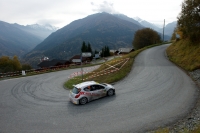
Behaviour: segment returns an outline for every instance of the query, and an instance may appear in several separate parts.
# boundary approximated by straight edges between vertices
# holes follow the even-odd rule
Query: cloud
[[[43,25],[49,24],[56,25],[63,22],[62,21],[62,20],[48,19],[41,19],[36,22],[37,23]]]
[[[106,2],[108,1],[102,1],[104,2],[100,4],[96,4],[93,2],[91,2],[91,4],[94,8],[95,9],[91,9],[95,12],[106,12],[112,14],[118,14],[119,12],[114,9],[114,4],[112,3]]]

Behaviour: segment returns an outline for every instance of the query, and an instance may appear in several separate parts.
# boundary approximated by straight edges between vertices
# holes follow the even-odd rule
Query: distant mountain
[[[15,56],[13,55],[21,56],[32,49],[39,43],[42,41],[42,40],[34,36],[33,35],[13,26],[13,24],[5,23],[7,22],[0,21],[0,56]]]
[[[43,26],[35,25],[30,25],[24,26],[17,24],[10,24],[6,22],[0,21],[0,56],[12,56],[16,55],[19,57],[20,57],[31,50],[38,44],[42,42],[46,37],[54,31],[56,31],[56,29],[55,28],[50,26],[50,25]]]
[[[76,54],[80,54],[81,50],[82,42],[85,41],[86,43],[90,42],[92,48],[97,50],[101,50],[105,45],[110,47],[108,48],[112,49],[116,49],[120,47],[132,47],[132,41],[135,33],[138,29],[142,29],[143,27],[134,23],[124,20],[107,13],[96,13],[98,14],[89,15],[88,17],[74,21],[71,23],[53,33],[49,36],[41,43],[35,47],[32,51],[25,55],[25,60],[32,63],[37,64],[40,58],[44,56],[46,56],[50,58],[50,59],[54,58],[61,59],[68,59],[72,56]]]
[[[36,24],[31,24],[33,25],[29,25],[25,26],[28,27],[32,29],[39,30],[43,30],[46,31],[44,30],[48,31],[52,31],[50,32],[54,31],[53,32],[59,29],[58,27],[53,26],[49,24],[42,25]]]
[[[159,31],[160,29],[160,28],[156,26],[156,25],[149,22],[145,20],[140,19],[142,18],[137,17],[133,18],[138,21],[142,26],[150,28],[156,30],[154,31]]]
[[[175,28],[177,27],[177,21],[173,21],[175,22],[168,23],[165,27],[165,31],[164,29],[165,35],[172,36],[173,33]]]
[[[140,26],[143,27],[143,25],[141,25],[139,21],[138,21],[123,14],[113,14],[113,16],[117,17],[124,20],[131,22]],[[144,25],[144,27],[145,27],[145,26]]]
[[[160,28],[156,25],[149,22],[141,19],[142,18],[137,17],[133,18],[138,21],[141,25],[145,27],[150,28],[160,33],[162,37],[163,32],[163,28],[164,27]],[[175,28],[177,23],[177,21],[173,21],[175,22],[170,23],[165,26],[165,30],[164,34],[165,36],[165,40],[170,40],[170,39]]]
[[[53,26],[49,24],[43,25],[36,24],[28,25],[25,26],[21,25],[15,23],[14,26],[24,31],[34,35],[35,36],[41,39],[42,40],[43,40],[49,36],[52,32],[54,32],[60,28]]]

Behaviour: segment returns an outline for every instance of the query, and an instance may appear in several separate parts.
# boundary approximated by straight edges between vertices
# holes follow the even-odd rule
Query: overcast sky
[[[152,23],[163,25],[164,18],[166,20],[166,24],[177,20],[177,17],[181,10],[181,4],[184,0],[94,0],[96,1],[88,0],[0,0],[0,21],[11,23],[17,23],[22,25],[33,24],[37,23],[40,24],[46,24],[48,23],[57,27],[61,28],[75,20],[83,18],[91,14],[94,14],[99,12],[118,13],[126,15],[131,18],[135,17],[139,17],[144,20],[148,21]]]

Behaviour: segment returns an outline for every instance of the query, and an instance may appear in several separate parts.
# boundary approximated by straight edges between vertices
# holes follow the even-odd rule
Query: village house
[[[114,52],[119,55],[120,54],[127,54],[135,50],[132,48],[120,48]]]
[[[81,55],[76,55],[72,57],[69,61],[73,64],[80,65],[81,63]],[[91,62],[92,58],[93,57],[82,57],[82,63],[86,64],[87,63]]]

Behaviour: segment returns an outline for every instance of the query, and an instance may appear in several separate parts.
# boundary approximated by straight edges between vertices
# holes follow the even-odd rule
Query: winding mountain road
[[[68,133],[113,132],[113,133],[120,132],[143,132],[170,124],[183,117],[186,116],[194,105],[197,94],[197,88],[194,82],[181,70],[167,59],[165,55],[165,50],[170,45],[162,45],[144,51],[138,55],[134,63],[133,68],[129,75],[124,79],[114,84],[116,91],[116,95],[112,97],[107,97],[94,101],[82,106],[72,104],[69,100],[68,95],[69,91],[64,89],[63,84],[72,72],[80,71],[80,69],[75,69],[43,74],[34,76],[15,79],[4,80],[0,81],[0,132],[5,133]]]

